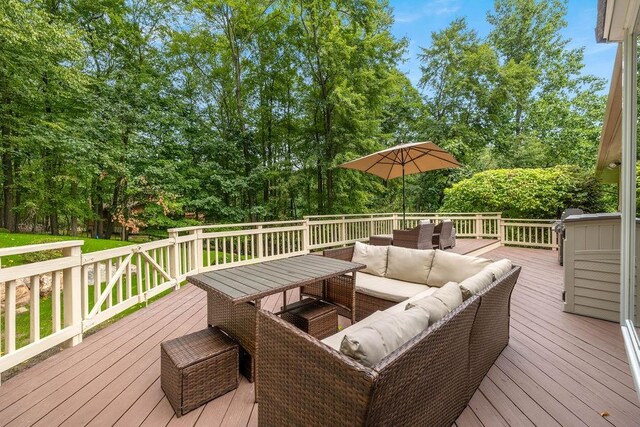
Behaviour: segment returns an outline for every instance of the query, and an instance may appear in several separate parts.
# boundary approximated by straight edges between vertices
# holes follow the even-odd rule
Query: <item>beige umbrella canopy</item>
[[[340,165],[341,167],[358,170],[370,173],[387,180],[399,177],[403,177],[403,227],[406,209],[405,202],[405,184],[404,179],[405,175],[420,173],[432,170],[461,167],[460,163],[448,152],[431,142],[418,142],[398,145],[360,158]]]

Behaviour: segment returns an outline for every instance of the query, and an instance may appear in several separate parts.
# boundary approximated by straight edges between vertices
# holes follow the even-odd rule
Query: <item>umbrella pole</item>
[[[405,190],[405,172],[404,165],[403,163],[402,176],[402,191],[403,205],[402,203],[403,215],[402,227],[403,231],[406,227],[405,226],[406,207]]]

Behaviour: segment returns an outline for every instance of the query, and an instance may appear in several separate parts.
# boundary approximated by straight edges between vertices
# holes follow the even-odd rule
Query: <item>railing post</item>
[[[309,225],[309,220],[305,218],[304,222],[303,237],[303,251],[307,253],[310,251],[309,245],[310,246],[309,236],[310,232]]]
[[[190,262],[194,269],[198,271],[200,263],[198,261],[199,257],[198,256],[198,230],[194,230],[190,232],[193,240],[190,241],[189,244],[191,248],[190,258],[191,258]]]
[[[203,267],[203,249],[202,230],[198,229],[194,231],[195,240],[193,244],[194,252],[193,250],[194,265],[198,273],[200,272]]]
[[[344,242],[347,240],[346,223],[346,218],[343,214],[342,218],[341,229],[341,241]]]
[[[63,255],[66,257],[72,257],[77,258],[77,264],[72,267],[63,270],[63,290],[64,316],[64,327],[79,327],[79,333],[66,342],[66,347],[72,347],[82,342],[82,294],[81,271],[81,246],[79,245],[63,249]]]
[[[476,239],[481,239],[482,237],[482,231],[483,224],[482,215],[476,213],[475,218],[476,216],[475,223],[475,235]]]
[[[5,302],[5,310],[6,308],[6,300],[7,299],[3,299],[4,295],[4,290],[5,286],[4,282],[0,282],[0,330],[2,330],[2,322],[3,308],[2,301],[4,300]],[[0,339],[0,354],[4,354],[2,350],[3,346],[2,339]],[[2,268],[2,263],[0,258],[0,271]],[[0,385],[1,383],[1,377],[0,379]]]
[[[502,219],[501,214],[500,212],[497,216],[497,228],[498,238],[501,243],[504,239],[504,234],[505,230],[504,229],[504,225]]]
[[[257,234],[258,244],[258,259],[260,259],[264,257],[264,234],[260,232],[260,233]],[[258,224],[257,229],[262,230],[263,226]],[[305,240],[303,235],[303,237],[303,247],[306,247],[304,242]],[[308,220],[305,220],[307,223],[308,224]],[[308,230],[308,226],[307,227],[307,232]]]
[[[173,244],[169,248],[169,273],[172,279],[175,279],[176,281],[174,289],[179,289],[179,282],[178,278],[180,275],[180,260],[179,245],[177,242],[178,232],[173,231],[169,231],[169,239],[173,239]],[[139,264],[137,268],[141,267]]]
[[[374,225],[374,219],[373,215],[370,215],[369,233],[369,236],[373,236],[375,234]]]
[[[394,229],[398,229],[398,217],[397,213],[394,213],[393,215],[392,226],[392,230]]]
[[[552,250],[559,250],[559,247],[558,236],[553,227],[553,225],[549,228],[549,232],[551,235],[551,242]]]

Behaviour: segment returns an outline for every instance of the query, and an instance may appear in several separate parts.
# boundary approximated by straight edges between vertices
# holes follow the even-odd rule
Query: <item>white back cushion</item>
[[[494,278],[494,274],[487,267],[479,272],[465,280],[459,283],[461,290],[464,301],[465,300],[478,293],[488,286],[493,282]]]
[[[350,334],[360,329],[386,317],[391,315],[385,311],[377,311],[358,322],[353,324],[331,336],[326,338],[321,341],[334,349],[339,351],[342,340],[346,334]]]
[[[462,296],[462,292],[460,287],[458,283],[454,282],[449,282],[443,286],[433,293],[433,297],[437,298],[445,304],[450,311],[452,311],[456,308],[461,305],[463,301]]]
[[[421,299],[411,302],[406,305],[406,309],[409,310],[416,307],[422,308],[429,313],[429,325],[433,324],[440,320],[454,309],[458,307],[462,302],[462,292],[460,286],[454,282],[449,282],[431,295]]]
[[[410,309],[400,313],[388,316],[358,330],[344,336],[340,346],[340,351],[350,357],[369,367],[373,367],[381,360],[428,327],[429,323],[429,314],[421,308]]]
[[[387,260],[388,246],[377,246],[369,245],[356,241],[352,257],[352,262],[364,264],[368,267],[360,271],[378,276],[385,276],[387,267]]]
[[[501,260],[494,262],[490,264],[485,268],[493,273],[496,279],[500,278],[512,269],[513,266],[511,261],[508,259],[501,259]]]
[[[492,262],[491,260],[470,256],[457,254],[436,249],[432,266],[427,279],[427,285],[432,286],[440,287],[452,280],[459,283],[477,273]]]
[[[406,305],[406,311],[418,308],[423,310],[429,314],[429,325],[433,324],[440,320],[450,312],[447,306],[440,300],[432,296],[431,296],[415,301]]]
[[[388,259],[386,277],[403,281],[422,284],[426,284],[433,260],[435,254],[435,250],[424,250],[412,249],[394,246],[388,246]]]

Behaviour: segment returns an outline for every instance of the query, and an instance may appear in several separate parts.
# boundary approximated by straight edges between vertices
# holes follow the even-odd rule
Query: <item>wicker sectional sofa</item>
[[[258,315],[258,346],[261,356],[258,360],[257,394],[259,398],[259,424],[264,426],[283,425],[325,426],[330,425],[412,425],[449,426],[456,420],[488,371],[509,340],[509,310],[511,294],[520,272],[520,267],[514,267],[442,318],[371,367],[364,366],[334,348],[342,332],[321,341],[303,332],[269,312],[259,310]],[[430,293],[428,287],[400,303],[357,292],[356,317],[361,319],[378,310],[393,312],[404,309],[408,302]],[[324,253],[350,260],[349,248]]]

